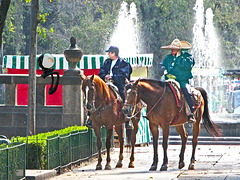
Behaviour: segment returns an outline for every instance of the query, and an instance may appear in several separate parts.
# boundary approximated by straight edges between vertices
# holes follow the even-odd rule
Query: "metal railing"
[[[67,167],[71,167],[71,165],[82,162],[98,154],[98,150],[96,144],[97,138],[93,130],[89,129],[88,131],[74,131],[69,134],[49,136],[46,140],[41,140],[37,138],[35,140],[27,138],[26,143],[20,142],[15,142],[5,147],[1,147],[0,152],[0,180],[10,180],[21,179],[25,178],[25,169],[55,169],[61,172],[61,169]],[[102,152],[106,150],[106,145],[107,131],[104,127],[101,130]],[[113,146],[113,137],[112,139],[112,148]],[[44,144],[40,145],[40,142]]]
[[[15,143],[10,145],[9,145],[4,148],[0,149],[0,180],[10,180],[23,179],[25,178],[26,160],[26,144],[24,143]]]
[[[95,134],[92,129],[87,130],[89,131],[77,131],[70,133],[72,134],[67,134],[59,136],[52,136],[48,137],[47,142],[47,169],[56,169],[61,170],[61,169],[71,165],[88,159],[92,157],[93,156],[97,155],[98,152],[96,144],[97,139]],[[107,135],[107,131],[104,127],[101,130],[102,138],[101,136],[102,144],[102,151],[105,151],[106,147],[105,148],[105,143]],[[112,148],[113,146],[113,137],[112,139]]]

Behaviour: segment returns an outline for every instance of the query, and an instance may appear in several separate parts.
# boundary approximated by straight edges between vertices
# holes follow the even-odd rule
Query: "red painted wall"
[[[62,85],[59,85],[57,90],[54,94],[50,95],[49,96],[48,91],[51,85],[47,85],[46,88],[46,105],[62,106]],[[28,105],[28,85],[26,84],[18,84],[17,87],[17,105]],[[28,69],[14,69],[8,68],[7,71],[8,74],[29,74]],[[85,76],[86,76],[99,73],[99,69],[83,69],[83,72]],[[37,70],[36,73],[37,75],[41,75],[43,71],[41,70]],[[65,70],[56,70],[54,71],[58,71],[60,75],[63,75],[64,71]]]

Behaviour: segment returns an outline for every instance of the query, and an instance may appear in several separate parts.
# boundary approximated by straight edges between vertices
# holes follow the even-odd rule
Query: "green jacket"
[[[176,81],[177,81],[181,84],[182,82],[187,83],[189,83],[189,79],[193,78],[191,70],[195,63],[194,59],[190,53],[182,51],[180,56],[176,57],[171,54],[167,55],[164,59],[162,65],[163,63],[163,65],[167,71],[167,74],[165,75],[165,79],[168,79],[167,75],[170,74],[174,75],[176,77]]]

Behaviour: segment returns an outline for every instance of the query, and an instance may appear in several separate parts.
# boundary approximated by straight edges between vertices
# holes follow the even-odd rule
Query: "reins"
[[[126,118],[129,119],[135,118],[138,113],[140,113],[141,110],[140,107],[136,113],[135,112],[137,105],[136,103],[134,106],[134,107],[133,111],[132,116]],[[134,113],[135,113],[135,114],[134,115]]]
[[[150,111],[149,110],[146,116],[147,119],[147,117],[153,110],[156,106],[162,99],[166,91],[166,84],[164,84],[164,89],[162,94],[158,100],[153,107],[152,107]]]
[[[112,103],[111,103],[107,105],[105,103],[104,100],[96,109],[95,106],[96,99],[95,101],[96,98],[95,97],[95,92],[94,90],[93,98],[94,104],[93,102],[94,106],[94,109],[89,112],[94,113],[96,113],[99,117],[100,120],[102,124],[104,124],[101,117],[101,111],[102,111],[110,107],[111,106],[113,106],[113,104],[117,104],[118,102],[115,100],[112,105]],[[118,117],[114,123],[114,124],[118,121]],[[106,105],[104,106],[103,107],[104,104]]]
[[[95,112],[99,110],[100,108],[104,103],[101,103],[97,108],[93,108],[95,109],[90,112]],[[101,110],[105,109],[106,108],[102,108]],[[94,103],[95,105],[95,102]]]

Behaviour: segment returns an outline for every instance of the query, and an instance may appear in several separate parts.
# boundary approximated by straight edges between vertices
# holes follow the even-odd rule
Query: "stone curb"
[[[48,179],[57,175],[57,171],[55,170],[31,170],[27,169],[26,172],[26,180],[43,180]]]

